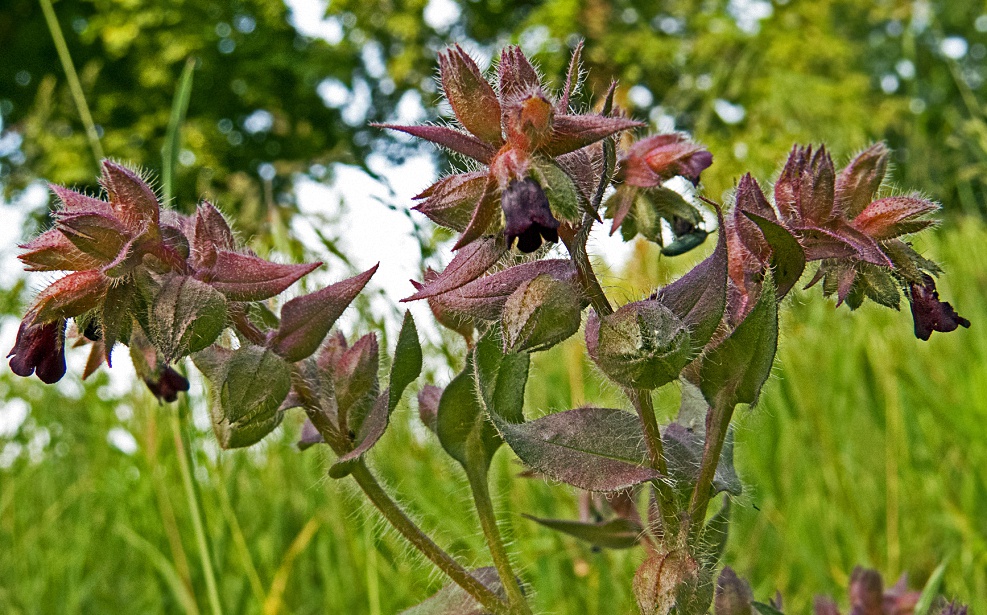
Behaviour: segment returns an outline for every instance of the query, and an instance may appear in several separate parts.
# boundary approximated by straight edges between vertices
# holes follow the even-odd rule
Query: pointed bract
[[[487,143],[499,145],[503,142],[501,134],[501,107],[493,89],[483,77],[474,61],[460,46],[456,45],[439,54],[440,73],[444,92],[460,123],[471,133]]]
[[[541,148],[542,152],[550,156],[556,156],[571,152],[623,131],[644,126],[642,122],[625,118],[585,114],[587,115],[556,115],[552,123],[552,132],[549,141]]]
[[[318,348],[334,323],[364,287],[377,270],[378,264],[370,269],[356,276],[314,292],[288,301],[281,310],[281,324],[270,340],[268,346],[275,352],[290,362],[297,362],[312,355]]]
[[[431,125],[408,126],[381,124],[378,127],[399,131],[435,143],[452,151],[474,159],[488,165],[496,151],[494,147],[472,135],[447,127]]]
[[[837,211],[848,219],[852,219],[856,216],[872,201],[883,181],[887,170],[890,152],[883,143],[877,143],[864,151],[856,157],[840,172],[836,180],[835,193],[835,207]]]
[[[34,314],[35,322],[41,323],[78,316],[99,305],[109,285],[109,279],[99,271],[87,270],[68,274],[50,285],[41,292],[28,312]]]
[[[518,46],[509,46],[502,50],[498,66],[499,84],[499,91],[501,100],[519,99],[541,90],[540,79],[537,72]]]
[[[134,234],[147,232],[153,237],[157,236],[160,213],[160,206],[157,197],[147,183],[131,170],[111,161],[104,161],[102,165],[102,176],[101,181],[108,194],[111,205],[127,229]]]
[[[252,255],[237,253],[223,250],[217,252],[216,264],[209,270],[196,276],[223,293],[231,301],[258,301],[274,297],[282,292],[303,276],[320,266],[321,262],[309,264],[277,264]]]
[[[59,230],[52,229],[43,233],[29,242],[19,246],[24,252],[17,256],[25,266],[25,271],[78,271],[97,268],[102,264],[98,259],[83,252]]]

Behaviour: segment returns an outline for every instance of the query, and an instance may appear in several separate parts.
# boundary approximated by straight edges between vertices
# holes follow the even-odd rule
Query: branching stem
[[[714,405],[707,414],[706,421],[706,432],[703,456],[701,462],[699,476],[691,498],[689,513],[690,535],[694,537],[698,535],[703,526],[707,509],[712,493],[713,482],[734,409],[735,405],[728,402],[722,402],[722,397],[717,399]]]
[[[475,463],[468,466],[467,473],[473,497],[484,534],[497,571],[510,603],[510,612],[517,615],[531,615],[531,611],[524,596],[522,589],[513,570],[499,530],[489,490],[488,479],[485,464]]]

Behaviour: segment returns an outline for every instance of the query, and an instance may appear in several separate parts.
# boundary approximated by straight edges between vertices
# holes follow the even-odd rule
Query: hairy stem
[[[707,509],[712,493],[712,485],[735,405],[731,403],[722,401],[719,397],[707,414],[706,421],[706,431],[703,455],[698,479],[692,494],[689,513],[690,535],[697,536],[702,529]]]
[[[651,467],[661,474],[661,478],[653,482],[659,497],[660,510],[667,529],[671,530],[678,525],[675,507],[676,507],[674,495],[667,480],[668,472],[660,429],[655,414],[651,392],[645,389],[626,389],[625,393],[634,405],[642,424]]]
[[[391,525],[396,529],[416,548],[484,607],[499,615],[511,615],[511,611],[498,596],[474,577],[445,551],[438,546],[419,528],[384,490],[361,458],[354,466],[352,474],[357,483],[374,505]]]
[[[576,229],[566,225],[559,229],[559,235],[569,252],[577,273],[577,280],[583,293],[599,316],[605,316],[614,312],[606,296],[592,267],[586,247],[587,240],[593,223],[593,218],[588,214],[584,216],[582,224]]]
[[[444,573],[485,608],[498,615],[511,615],[509,608],[496,594],[484,585],[420,529],[382,487],[361,458],[354,464],[351,474],[359,486],[388,522],[414,547],[437,566]],[[319,407],[303,376],[300,372],[294,379],[294,387],[303,400],[309,419],[337,455],[345,454],[351,443],[339,433],[333,422]]]
[[[489,490],[486,463],[474,463],[467,466],[467,475],[485,538],[495,566],[510,603],[510,612],[519,615],[531,615],[531,611],[512,567],[499,530]]]
[[[212,555],[208,539],[205,530],[199,495],[194,480],[192,470],[193,460],[191,452],[191,440],[183,426],[183,419],[187,420],[187,397],[183,397],[184,402],[180,404],[178,412],[172,413],[171,419],[180,471],[191,515],[195,537],[205,579],[208,599],[210,604],[212,615],[222,615],[222,609],[212,561]]]

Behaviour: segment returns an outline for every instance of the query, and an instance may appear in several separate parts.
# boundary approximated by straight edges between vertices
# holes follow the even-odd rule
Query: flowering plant
[[[915,194],[897,195],[883,188],[890,152],[880,143],[862,152],[838,173],[826,148],[794,147],[769,199],[756,179],[746,174],[725,206],[704,198],[709,211],[665,185],[674,176],[698,185],[714,156],[680,133],[632,139],[627,133],[644,125],[620,115],[612,86],[595,112],[576,113],[571,103],[579,84],[581,47],[575,50],[562,91],[553,96],[519,48],[509,47],[500,55],[496,86],[487,81],[471,58],[458,45],[440,55],[441,82],[460,126],[386,126],[433,142],[472,161],[472,170],[444,177],[418,196],[417,212],[459,233],[453,260],[442,272],[427,271],[407,301],[426,300],[437,320],[465,337],[466,367],[443,388],[425,384],[418,393],[420,417],[468,478],[494,567],[468,570],[424,533],[381,486],[364,459],[383,434],[406,389],[421,376],[423,356],[413,318],[405,315],[384,386],[380,381],[381,350],[373,333],[351,342],[329,330],[377,269],[287,301],[276,316],[266,303],[318,266],[269,263],[239,245],[219,210],[204,202],[191,217],[164,210],[146,181],[120,164],[104,162],[102,181],[108,201],[52,186],[62,205],[53,228],[25,245],[20,258],[30,271],[69,271],[41,292],[23,319],[9,364],[15,373],[53,383],[65,374],[66,322],[74,321],[74,337],[92,346],[85,376],[106,362],[118,341],[128,346],[138,373],[158,398],[173,402],[189,382],[171,366],[188,356],[210,381],[213,427],[223,448],[251,446],[275,429],[290,408],[307,414],[300,447],[327,446],[337,455],[328,475],[353,478],[388,521],[454,583],[407,613],[530,613],[526,579],[518,579],[500,533],[486,479],[491,459],[504,443],[535,473],[585,491],[595,519],[533,519],[547,527],[607,548],[642,548],[645,556],[632,583],[642,613],[779,613],[782,600],[760,604],[729,568],[718,574],[733,499],[742,489],[734,469],[731,419],[738,404],[755,404],[773,365],[777,345],[779,308],[813,261],[819,264],[810,282],[855,310],[867,299],[897,309],[904,295],[910,306],[918,339],[971,325],[938,296],[934,278],[941,270],[909,245],[907,237],[930,226],[938,205]],[[616,308],[603,290],[586,252],[590,230],[605,218],[626,240],[640,235],[675,256],[704,243],[714,219],[718,238],[710,255],[681,279]],[[602,374],[625,394],[632,410],[585,406],[527,421],[523,408],[531,355],[576,335],[585,315],[585,349]],[[855,573],[850,593],[856,612],[894,612],[913,596],[903,586],[886,593],[867,571]],[[652,392],[675,382],[682,392],[678,419],[659,426]],[[563,242],[568,255],[548,259],[551,244]],[[721,493],[722,505],[709,515],[710,502]],[[822,601],[816,612],[838,612]]]

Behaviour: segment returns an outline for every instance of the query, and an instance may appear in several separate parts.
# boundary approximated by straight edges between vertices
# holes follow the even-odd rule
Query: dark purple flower
[[[179,392],[187,392],[190,387],[189,381],[183,376],[169,366],[164,366],[157,375],[157,379],[150,378],[144,378],[145,382],[149,389],[158,399],[168,403],[177,401]]]
[[[928,341],[933,331],[946,332],[955,331],[960,325],[968,329],[971,325],[970,321],[960,316],[948,302],[940,301],[934,280],[929,274],[923,274],[923,284],[910,283],[911,307],[914,323],[914,330],[917,338]]]
[[[18,375],[26,378],[35,373],[44,383],[51,384],[61,379],[66,370],[64,351],[64,334],[66,323],[64,319],[42,324],[33,324],[33,316],[29,315],[21,324],[17,335],[15,345],[8,354],[10,369]]]
[[[517,246],[520,251],[528,253],[535,251],[541,244],[543,239],[553,243],[558,241],[559,220],[555,219],[550,209],[549,202],[541,186],[532,178],[511,181],[502,194],[501,203],[506,222],[505,234],[508,245],[512,245],[515,239],[519,240]]]

